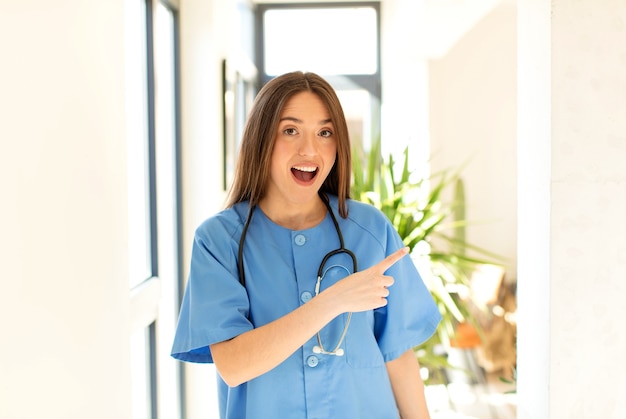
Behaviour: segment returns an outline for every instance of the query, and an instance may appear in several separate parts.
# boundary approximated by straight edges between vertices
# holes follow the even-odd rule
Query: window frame
[[[159,318],[164,315],[160,309],[160,302],[164,295],[175,300],[175,312],[164,314],[176,317],[182,301],[183,280],[182,215],[181,116],[180,103],[181,86],[180,79],[180,26],[178,1],[166,0],[143,0],[145,11],[145,57],[146,131],[147,209],[146,213],[148,229],[147,236],[149,276],[130,289],[130,298],[131,334],[144,328],[146,335],[147,388],[149,397],[149,418],[154,419],[160,418],[159,394],[160,388],[159,371],[163,356],[170,354],[159,354]],[[156,10],[161,4],[172,14],[173,22],[172,33],[173,113],[172,120],[174,125],[173,136],[173,156],[174,213],[173,226],[176,243],[172,258],[175,268],[173,284],[164,284],[159,275],[159,227],[157,157],[157,123],[156,118],[157,100],[156,96],[155,25]],[[185,395],[185,371],[183,365],[176,364],[177,387],[175,403],[178,407],[178,417],[182,419],[186,418]]]
[[[309,2],[287,3],[260,3],[256,5],[255,18],[255,63],[258,70],[258,85],[262,86],[269,81],[272,77],[265,72],[265,62],[264,15],[266,11],[271,10],[321,9],[370,7],[374,9],[376,13],[377,39],[377,50],[376,65],[377,69],[375,73],[366,75],[360,74],[325,75],[324,77],[336,90],[347,90],[352,89],[354,85],[358,86],[366,90],[375,98],[380,102],[382,97],[381,86],[381,41],[380,33],[381,27],[380,6],[380,2],[371,1],[367,2]]]

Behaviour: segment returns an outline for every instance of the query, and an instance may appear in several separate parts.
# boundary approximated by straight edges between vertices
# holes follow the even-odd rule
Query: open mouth
[[[314,166],[295,166],[290,169],[292,173],[296,179],[302,182],[311,182],[316,176],[318,172],[318,168]]]

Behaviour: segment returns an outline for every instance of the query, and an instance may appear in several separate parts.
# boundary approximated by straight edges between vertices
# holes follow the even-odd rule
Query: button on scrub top
[[[411,258],[407,255],[386,272],[396,279],[388,297],[388,305],[375,310],[353,313],[344,343],[344,356],[336,356],[313,353],[318,340],[314,336],[287,359],[269,372],[234,388],[229,387],[217,376],[221,418],[396,418],[399,417],[385,365],[409,349],[424,342],[434,333],[441,317]],[[337,232],[329,215],[318,225],[308,230],[293,231],[275,224],[256,208],[244,243],[245,289],[240,285],[237,272],[237,259],[239,240],[248,212],[248,203],[240,203],[206,220],[195,232],[190,271],[172,351],[173,358],[190,362],[213,362],[209,345],[226,340],[280,318],[313,298],[318,268],[325,254],[339,247]],[[403,246],[402,241],[386,217],[374,207],[355,201],[348,201],[348,219],[339,216],[336,196],[329,197],[348,248],[356,255],[359,271],[372,266]],[[346,254],[332,256],[326,265],[320,292],[352,273],[352,262]],[[348,314],[341,314],[320,331],[322,342],[326,348],[334,348],[344,328]]]

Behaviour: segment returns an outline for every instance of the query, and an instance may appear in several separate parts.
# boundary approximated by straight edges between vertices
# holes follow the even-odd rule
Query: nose
[[[298,154],[302,156],[312,156],[317,154],[317,150],[316,135],[315,133],[308,133],[303,135],[299,145]]]

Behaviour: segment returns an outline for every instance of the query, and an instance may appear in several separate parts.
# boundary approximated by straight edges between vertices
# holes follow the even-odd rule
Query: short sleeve
[[[253,328],[248,318],[249,312],[249,302],[245,288],[240,284],[237,273],[236,251],[238,243],[229,230],[228,226],[216,219],[209,219],[196,230],[192,251],[190,271],[180,312],[171,354],[175,358],[182,361],[205,363],[213,362],[209,345],[230,339]],[[236,230],[231,225],[230,230]]]
[[[391,267],[385,274],[394,277],[394,284],[389,288],[388,305],[375,311],[375,334],[385,361],[393,360],[409,349],[419,345],[428,340],[435,332],[441,320],[441,315],[430,292],[425,285],[413,261],[410,256],[406,256]],[[405,245],[391,224],[387,223],[387,234],[386,253],[388,256]]]

